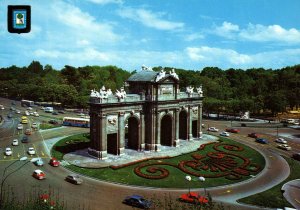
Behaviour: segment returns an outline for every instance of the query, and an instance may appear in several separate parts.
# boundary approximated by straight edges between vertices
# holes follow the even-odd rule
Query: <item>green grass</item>
[[[169,171],[169,176],[165,178],[156,180],[143,178],[134,174],[134,168],[141,164],[141,163],[138,163],[115,170],[109,167],[96,169],[83,168],[72,165],[65,166],[69,169],[78,173],[82,174],[102,180],[132,185],[155,187],[166,187],[187,188],[189,185],[191,188],[210,187],[231,184],[245,180],[250,178],[250,176],[242,176],[242,178],[238,180],[230,180],[223,177],[217,178],[206,178],[205,182],[200,182],[196,176],[192,176],[192,181],[188,183],[184,178],[187,174],[178,168],[166,165],[161,166]],[[53,147],[52,154],[55,157],[61,160],[65,152],[73,150],[76,144],[66,144],[66,142],[77,141],[78,145],[77,149],[82,148],[86,148],[89,140],[85,134],[79,134],[81,135],[72,136],[61,140]],[[251,148],[229,139],[221,138],[224,143],[229,143],[232,145],[242,146],[245,150],[241,152],[234,152],[232,153],[241,154],[243,157],[251,159],[251,161],[259,165],[263,170],[265,163],[264,157]],[[154,160],[143,161],[142,163],[156,163],[159,161],[176,165],[183,160],[194,160],[191,156],[193,154],[200,154],[204,155],[209,152],[214,151],[213,145],[207,145],[205,150],[193,152],[168,159]],[[253,175],[257,174],[260,170],[257,172],[250,173]],[[202,170],[204,174],[208,172]]]
[[[284,183],[295,179],[299,179],[300,175],[300,164],[299,162],[295,160],[290,158],[284,157],[290,166],[291,172],[288,178],[279,184],[268,190],[242,199],[238,200],[239,202],[249,204],[261,206],[265,207],[274,208],[292,207],[291,205],[282,195],[281,189]]]
[[[61,127],[61,125],[59,124],[55,125],[47,123],[42,123],[39,125],[39,129],[45,130],[48,129],[56,128],[57,127]]]

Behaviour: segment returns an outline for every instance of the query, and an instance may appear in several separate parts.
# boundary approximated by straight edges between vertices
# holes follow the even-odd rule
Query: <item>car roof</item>
[[[131,195],[130,198],[140,199],[144,197],[143,196],[137,195]]]
[[[34,170],[34,172],[39,173],[43,173],[43,171],[39,169],[35,169],[37,170]]]

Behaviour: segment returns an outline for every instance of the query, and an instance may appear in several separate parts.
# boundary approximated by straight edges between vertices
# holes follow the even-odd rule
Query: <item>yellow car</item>
[[[23,124],[27,124],[28,122],[28,120],[26,119],[24,119],[20,122]]]
[[[21,120],[22,119],[23,120],[27,120],[27,117],[26,116],[22,116]]]

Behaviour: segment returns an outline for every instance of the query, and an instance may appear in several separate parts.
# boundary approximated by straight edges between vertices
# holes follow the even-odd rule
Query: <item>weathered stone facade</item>
[[[144,69],[131,76],[127,81],[129,95],[122,89],[115,94],[117,95],[112,95],[110,90],[106,91],[103,87],[100,92],[92,91],[90,99],[90,124],[91,144],[89,150],[89,154],[100,159],[105,159],[108,153],[119,155],[124,153],[125,148],[140,150],[160,151],[160,146],[163,145],[173,147],[179,145],[179,139],[190,140],[200,140],[202,133],[201,129],[202,121],[202,103],[203,97],[202,92],[202,88],[197,88],[197,92],[194,92],[192,87],[188,87],[186,92],[179,92],[179,79],[177,75],[174,71],[167,73],[162,70],[161,72],[156,72]]]

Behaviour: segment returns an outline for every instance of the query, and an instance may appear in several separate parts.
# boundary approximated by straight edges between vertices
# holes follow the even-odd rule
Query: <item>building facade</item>
[[[161,145],[173,147],[179,146],[179,140],[200,140],[202,135],[201,127],[202,123],[202,102],[203,98],[202,87],[197,88],[195,93],[193,87],[187,87],[185,92],[180,92],[179,87],[179,80],[178,76],[174,70],[166,73],[163,69],[159,72],[152,71],[150,68],[142,67],[142,70],[134,74],[127,80],[126,84],[127,94],[123,88],[119,90],[113,95],[110,89],[106,90],[104,87],[98,92],[92,89],[90,97],[90,130],[91,144],[88,150],[89,154],[99,159],[106,159],[108,153],[116,155],[122,155],[126,149],[160,151]]]

